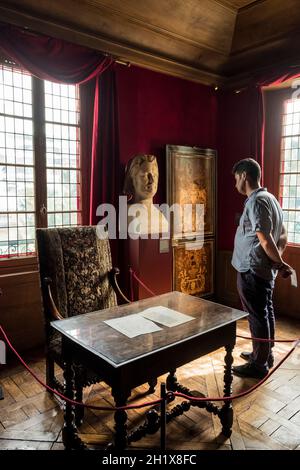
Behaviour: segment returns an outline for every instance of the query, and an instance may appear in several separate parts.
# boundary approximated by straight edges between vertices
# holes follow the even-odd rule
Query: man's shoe
[[[232,369],[233,373],[241,377],[245,377],[261,379],[265,377],[268,373],[268,371],[262,371],[255,366],[254,364],[248,363],[240,366],[234,366]]]
[[[252,353],[252,352],[247,351],[243,351],[242,353],[241,351],[240,358],[241,356],[244,360],[249,361],[251,359]]]
[[[251,359],[252,352],[249,352],[245,351],[241,353],[240,356],[241,357],[245,360],[248,361],[252,360]],[[274,364],[274,358],[273,354],[271,354],[268,359],[268,366],[269,368],[273,368]]]

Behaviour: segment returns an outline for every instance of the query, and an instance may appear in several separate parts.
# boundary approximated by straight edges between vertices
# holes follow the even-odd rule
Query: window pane
[[[284,111],[282,133],[280,176],[280,202],[284,212],[284,222],[286,226],[288,234],[288,241],[291,243],[300,243],[300,153],[300,111],[300,100],[287,100],[284,104]]]
[[[36,198],[34,179],[35,172],[34,163],[34,127],[32,107],[32,79],[30,75],[14,66],[6,65],[0,65],[0,250],[0,257],[19,256],[31,254],[35,251],[35,231],[36,227],[35,216]],[[81,224],[81,188],[79,106],[79,88],[74,85],[64,85],[44,81],[45,103],[46,155],[40,158],[45,158],[46,168],[46,181],[43,182],[47,189],[48,225],[53,227],[76,225]],[[295,193],[295,206],[297,196]]]
[[[35,251],[35,212],[33,169],[33,145],[32,100],[31,76],[15,67],[0,65],[0,109],[2,113],[0,120],[0,229],[0,257],[21,256],[31,254]]]
[[[79,114],[79,108],[78,87],[71,85],[66,85],[58,84],[47,81],[45,82],[46,132],[46,147],[47,185],[48,226],[64,226],[77,225],[81,223],[81,194],[80,171],[80,149]]]

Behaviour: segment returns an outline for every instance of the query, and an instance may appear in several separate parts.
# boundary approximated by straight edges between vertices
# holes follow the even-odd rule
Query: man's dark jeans
[[[252,337],[261,338],[274,339],[275,331],[275,320],[272,296],[273,297],[274,281],[269,281],[259,277],[250,271],[242,273],[238,272],[237,281],[237,288],[244,310],[249,313],[248,319],[251,335]],[[274,343],[268,343],[253,341],[253,352],[251,358],[251,362],[259,369],[263,371],[268,370],[268,359]]]

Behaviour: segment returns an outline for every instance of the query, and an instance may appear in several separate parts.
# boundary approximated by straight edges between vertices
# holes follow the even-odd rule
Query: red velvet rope
[[[279,340],[263,338],[249,337],[240,335],[236,335],[236,337],[244,339],[251,340],[259,342],[286,342],[291,343],[295,342],[299,340],[299,338],[286,340],[279,339]],[[133,277],[150,293],[154,296],[156,295],[151,289],[147,287],[143,281],[138,277],[132,268],[129,269],[130,272],[131,278],[131,281]]]
[[[131,267],[129,268],[131,279],[133,278],[139,282],[141,286],[153,296],[154,296],[158,295],[156,294],[148,287],[147,286],[136,274],[134,270]]]
[[[279,342],[292,343],[300,340],[298,339],[300,338],[292,339],[285,340],[283,339],[271,339],[263,338],[249,337],[240,335],[236,335],[237,338],[239,338],[256,341],[259,342],[274,342],[281,343]]]
[[[120,407],[103,407],[85,404],[84,403],[69,399],[59,392],[49,386],[42,381],[38,377],[25,362],[12,345],[1,325],[0,326],[0,330],[6,342],[12,351],[30,374],[37,380],[37,382],[49,391],[58,396],[63,400],[71,404],[85,407],[90,409],[94,409],[104,411],[112,411],[132,409],[138,409],[158,404],[162,402],[162,398],[154,401],[148,402],[138,405],[128,405]],[[291,349],[266,377],[249,389],[236,395],[232,395],[228,397],[194,397],[178,392],[168,392],[167,396],[177,396],[185,398],[191,401],[230,401],[247,395],[251,393],[264,383],[282,364],[292,353],[299,344],[300,343],[300,339],[294,341],[294,344]],[[279,340],[283,342],[289,342],[293,340]]]
[[[267,375],[260,381],[249,389],[245,391],[235,395],[231,395],[230,397],[212,397],[214,398],[198,397],[192,398],[192,397],[179,392],[173,392],[175,396],[179,396],[188,399],[192,401],[229,401],[243,397],[253,392],[270,378],[274,373],[283,363],[293,352],[300,342],[300,339],[299,339],[293,343],[295,343],[291,349]],[[285,340],[280,340],[283,341]]]
[[[30,374],[37,380],[37,382],[49,391],[58,396],[63,400],[73,405],[83,406],[90,409],[100,410],[105,411],[109,410],[113,411],[129,409],[136,409],[150,406],[158,404],[163,400],[161,399],[137,405],[129,405],[118,407],[103,407],[85,404],[84,403],[69,399],[59,392],[46,384],[41,380],[39,378],[31,369],[25,362],[19,354],[15,349],[8,338],[2,326],[0,324],[0,330],[6,342],[12,351]]]

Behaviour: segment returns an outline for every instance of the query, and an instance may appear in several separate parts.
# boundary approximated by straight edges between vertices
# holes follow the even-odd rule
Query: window
[[[80,170],[79,147],[80,143],[78,121],[79,123],[79,100],[76,94],[76,86],[64,85],[49,82],[45,82],[45,104],[46,126],[46,145],[47,193],[48,215],[48,226],[67,226],[79,224],[80,200]]]
[[[280,202],[283,209],[284,217],[284,221],[288,234],[288,242],[293,243],[300,244],[300,100],[293,100],[289,99],[284,102],[283,124],[282,135],[280,170]]]
[[[35,253],[35,227],[80,225],[82,216],[81,203],[81,183],[79,105],[79,91],[77,86],[60,84],[39,80],[12,64],[0,64],[0,258],[31,255]]]

